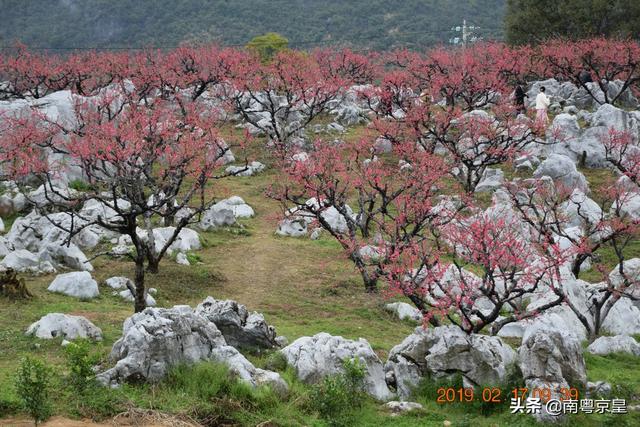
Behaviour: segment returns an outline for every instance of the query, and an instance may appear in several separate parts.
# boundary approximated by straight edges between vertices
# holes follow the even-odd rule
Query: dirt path
[[[119,416],[107,421],[97,423],[90,420],[75,420],[64,417],[55,416],[38,426],[45,427],[104,427],[125,426],[148,427],[196,427],[200,424],[161,414],[150,414],[144,415],[140,414],[133,416]],[[33,420],[22,418],[6,418],[0,419],[0,426],[5,427],[34,427]]]

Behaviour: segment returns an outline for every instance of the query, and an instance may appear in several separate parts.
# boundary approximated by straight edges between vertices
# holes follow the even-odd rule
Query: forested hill
[[[15,40],[20,40],[30,46],[59,48],[82,47],[173,46],[183,41],[215,41],[225,45],[245,45],[252,37],[268,32],[277,32],[290,39],[290,46],[302,48],[321,46],[349,45],[359,48],[386,49],[396,47],[420,48],[429,45],[446,42],[457,34],[451,31],[451,26],[461,26],[465,17],[469,24],[482,27],[476,33],[487,39],[502,39],[503,18],[506,0],[0,0],[0,46],[12,45]]]

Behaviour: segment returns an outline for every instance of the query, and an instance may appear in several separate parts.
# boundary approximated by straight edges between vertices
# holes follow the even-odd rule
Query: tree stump
[[[27,288],[23,278],[18,278],[16,273],[13,269],[9,269],[0,275],[0,295],[13,299],[27,299],[33,297]]]

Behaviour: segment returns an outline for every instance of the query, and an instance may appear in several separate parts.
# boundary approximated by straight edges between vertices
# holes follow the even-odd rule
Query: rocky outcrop
[[[274,327],[267,324],[262,314],[255,312],[249,312],[245,306],[232,300],[217,300],[210,296],[197,306],[195,313],[214,323],[222,333],[227,343],[234,347],[255,351],[270,349],[278,347],[276,341],[276,332]]]
[[[547,389],[551,391],[552,398],[557,399],[561,397],[561,388],[567,389],[571,387],[582,389],[586,386],[586,369],[582,351],[581,343],[575,335],[556,329],[550,329],[543,326],[530,328],[526,331],[519,352],[519,363],[525,382],[525,386],[530,390],[533,397],[533,390]],[[559,417],[555,414],[550,414],[543,408],[542,412],[534,415],[539,421],[556,421]]]
[[[559,154],[551,154],[548,158],[541,163],[535,171],[533,175],[536,179],[544,176],[548,176],[553,179],[556,184],[567,189],[572,189],[577,188],[584,193],[588,193],[589,190],[587,181],[583,174],[578,171],[574,162],[567,156]]]
[[[114,386],[126,381],[142,380],[156,382],[163,378],[171,367],[180,364],[191,364],[202,361],[213,361],[226,364],[231,372],[252,386],[267,385],[280,392],[286,392],[288,387],[279,374],[257,368],[235,349],[227,344],[223,336],[214,323],[197,314],[188,306],[176,306],[170,309],[158,308],[149,308],[128,318],[124,323],[122,336],[113,346],[110,357],[115,363],[114,367],[97,375],[98,380],[101,384]]]
[[[43,274],[49,274],[57,271],[50,261],[41,257],[40,254],[36,254],[24,249],[18,249],[7,254],[0,263],[0,268],[4,270],[8,269],[12,269],[17,272],[24,272],[36,275]]]
[[[403,320],[410,320],[416,322],[422,322],[423,317],[421,312],[416,308],[408,303],[400,302],[396,302],[392,303],[385,304],[385,310],[389,312],[394,314],[398,319]]]
[[[497,385],[504,382],[516,360],[516,352],[498,337],[473,334],[468,335],[455,326],[428,328],[419,327],[400,344],[392,349],[385,365],[386,377],[389,384],[396,389],[399,397],[407,398],[423,378],[446,378],[460,374],[466,387],[473,387],[485,385]]]
[[[306,383],[316,383],[325,377],[341,373],[345,362],[356,359],[365,366],[364,388],[367,393],[379,400],[387,400],[393,395],[388,388],[385,380],[382,362],[374,352],[368,342],[362,338],[356,341],[346,339],[339,336],[333,336],[327,333],[320,333],[310,337],[301,337],[288,346],[281,350],[289,365],[294,368],[299,379]]]
[[[236,176],[252,176],[264,170],[265,169],[265,165],[257,161],[253,161],[246,165],[236,166],[228,166],[225,170],[226,173]]]

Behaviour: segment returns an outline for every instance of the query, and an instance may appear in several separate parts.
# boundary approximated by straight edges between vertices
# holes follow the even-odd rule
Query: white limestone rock
[[[633,337],[624,335],[618,335],[616,336],[602,336],[598,338],[589,345],[587,349],[588,352],[594,354],[604,356],[615,353],[628,353],[636,356],[640,356],[640,344]]]
[[[27,335],[32,335],[38,338],[45,339],[51,339],[59,337],[63,337],[67,340],[82,339],[89,339],[97,341],[102,340],[102,331],[91,322],[84,317],[80,316],[76,316],[59,313],[49,313],[36,322],[30,325],[26,332]]]
[[[403,320],[407,319],[418,323],[422,322],[423,317],[421,312],[416,308],[408,303],[400,302],[396,302],[392,303],[385,304],[385,310],[390,312],[394,314],[398,319]]]
[[[99,296],[99,291],[97,282],[92,278],[90,273],[85,271],[80,272],[74,272],[57,275],[55,279],[51,283],[47,289],[50,292],[60,293],[80,299],[91,299]]]
[[[316,383],[326,376],[335,375],[343,372],[344,361],[357,359],[365,365],[365,373],[364,382],[367,393],[379,400],[389,400],[393,395],[387,386],[381,361],[371,348],[368,342],[361,338],[357,341],[349,340],[339,336],[334,336],[323,332],[310,337],[301,337],[280,351],[289,363],[294,368],[299,379],[306,383]]]

